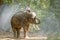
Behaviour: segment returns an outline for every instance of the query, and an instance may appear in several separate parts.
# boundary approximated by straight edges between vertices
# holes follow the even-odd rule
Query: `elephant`
[[[34,12],[29,13],[22,11],[20,11],[16,13],[12,16],[11,21],[11,25],[14,36],[14,37],[19,38],[20,34],[21,27],[22,29],[23,27],[24,34],[24,38],[25,38],[27,34],[29,29],[29,25],[32,24],[40,24],[40,19],[35,16],[34,15],[35,14],[31,14]],[[34,18],[32,17],[34,16]]]

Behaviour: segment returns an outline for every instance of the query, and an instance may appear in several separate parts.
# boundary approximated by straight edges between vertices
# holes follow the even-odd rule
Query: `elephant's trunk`
[[[39,18],[35,18],[34,24],[40,24],[40,19]]]

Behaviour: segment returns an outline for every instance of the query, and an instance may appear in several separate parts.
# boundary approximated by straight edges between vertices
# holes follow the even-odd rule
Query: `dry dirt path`
[[[0,33],[0,40],[46,40],[47,38],[48,37],[44,37],[40,35],[41,36],[33,35],[29,36],[29,38],[25,39],[21,38],[15,39],[13,38],[13,34],[11,33]],[[23,37],[22,35],[21,37]]]

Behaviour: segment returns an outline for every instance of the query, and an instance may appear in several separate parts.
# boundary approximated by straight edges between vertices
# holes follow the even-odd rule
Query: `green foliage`
[[[49,8],[50,4],[50,0],[3,0],[3,3],[6,4],[11,4],[20,3],[20,4],[25,6],[26,5],[34,6],[39,9],[41,8],[39,7],[43,8],[47,8],[45,9]]]
[[[6,4],[11,4],[12,2],[12,0],[3,0],[3,3]]]

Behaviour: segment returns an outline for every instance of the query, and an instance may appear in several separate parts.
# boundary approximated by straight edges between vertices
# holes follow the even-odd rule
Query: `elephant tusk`
[[[37,26],[39,25],[35,25],[36,29],[39,30],[41,29]]]
[[[35,30],[39,30],[41,29],[37,26],[39,25],[33,25],[33,27]]]

